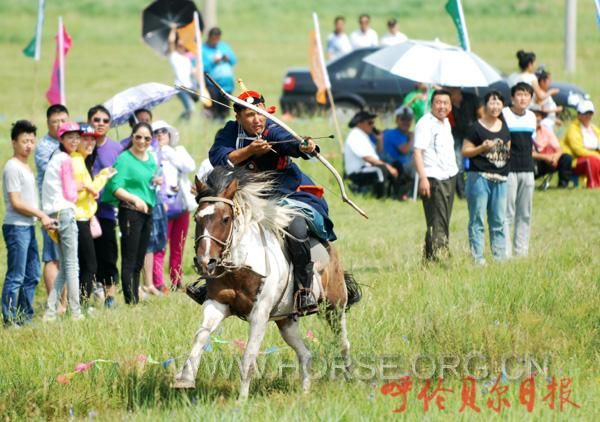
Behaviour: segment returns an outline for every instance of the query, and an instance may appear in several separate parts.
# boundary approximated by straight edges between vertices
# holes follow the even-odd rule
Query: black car
[[[400,105],[405,95],[414,88],[415,82],[411,80],[397,76],[363,61],[364,57],[376,51],[382,47],[370,47],[355,50],[342,57],[329,63],[327,69],[331,83],[331,88],[337,109],[343,115],[353,115],[357,110],[364,109],[380,112],[392,111]],[[284,79],[283,91],[280,101],[282,111],[294,114],[313,113],[321,107],[316,103],[315,94],[317,89],[312,79],[308,69],[289,69]],[[560,82],[553,82],[552,86],[561,90],[554,98],[556,104],[572,108],[581,98],[588,98],[587,94],[580,88],[574,85]],[[495,89],[502,93],[506,99],[510,99],[510,90],[504,79],[484,88],[478,88],[476,92],[482,97],[487,91]],[[475,88],[466,88],[465,91],[475,93]]]

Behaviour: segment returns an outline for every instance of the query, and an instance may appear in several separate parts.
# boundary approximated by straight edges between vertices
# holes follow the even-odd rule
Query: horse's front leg
[[[189,356],[181,370],[176,376],[175,382],[173,388],[195,388],[195,381],[201,357],[203,352],[203,348],[207,343],[211,334],[219,325],[224,319],[230,315],[229,307],[213,300],[208,300],[204,303],[203,310],[203,321],[200,328],[196,333],[193,346]]]
[[[303,392],[307,393],[310,388],[310,370],[312,359],[311,353],[304,343],[299,333],[299,324],[297,320],[288,319],[284,319],[276,322],[278,326],[280,333],[287,344],[296,352],[300,367]]]
[[[255,364],[258,354],[266,329],[269,318],[269,312],[264,307],[261,307],[252,313],[248,321],[250,325],[248,342],[243,355],[240,369],[241,373],[241,380],[239,400],[242,401],[247,399],[249,393],[250,379],[250,371]]]

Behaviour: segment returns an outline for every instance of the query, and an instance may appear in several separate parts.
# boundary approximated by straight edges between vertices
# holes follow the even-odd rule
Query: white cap
[[[588,100],[583,100],[582,102],[581,100],[577,106],[577,112],[580,114],[584,114],[590,112],[594,113],[595,111],[594,105],[593,105],[592,101]]]
[[[169,143],[171,146],[175,146],[178,144],[179,140],[179,134],[177,130],[173,127],[169,125],[166,121],[162,120],[159,120],[152,123],[152,128],[153,132],[159,129],[167,129],[169,133],[170,137]]]

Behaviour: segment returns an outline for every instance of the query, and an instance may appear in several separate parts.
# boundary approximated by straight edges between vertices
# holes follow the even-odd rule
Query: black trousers
[[[118,217],[121,234],[121,267],[122,285],[125,303],[130,304],[135,304],[139,302],[139,297],[138,293],[140,277],[149,240],[152,224],[152,215],[143,213],[124,207],[120,207]]]
[[[557,171],[559,178],[558,187],[567,187],[570,180],[573,174],[572,169],[572,156],[566,154],[562,154],[559,160],[556,168],[552,167],[551,165],[544,161],[540,160],[536,160],[536,164],[537,168],[536,177],[540,177]]]
[[[117,223],[113,220],[102,218],[98,218],[99,223],[103,234],[98,238],[94,240],[95,253],[97,266],[96,277],[97,281],[107,287],[118,284],[119,273],[117,268],[118,248],[115,229]]]
[[[440,251],[448,252],[449,246],[449,227],[451,216],[456,184],[456,176],[442,181],[432,178],[428,178],[430,186],[430,192],[431,194],[429,198],[423,198],[423,204],[427,227],[425,238],[424,256],[426,260],[436,260]]]
[[[290,223],[286,229],[290,236],[286,237],[287,248],[294,268],[294,277],[296,288],[303,288],[310,289],[312,283],[313,273],[313,264],[310,253],[310,244],[307,224],[306,220],[300,216],[296,216]]]
[[[377,165],[373,166],[364,167],[361,171],[348,175],[349,179],[358,186],[366,186],[370,187],[377,198],[381,198],[385,196],[396,197],[399,195],[401,182],[400,177],[393,177],[390,173],[385,165]]]
[[[84,303],[88,301],[92,294],[93,290],[93,284],[97,269],[96,253],[95,251],[94,240],[92,237],[90,227],[90,220],[85,221],[77,221],[78,233],[78,257],[80,273],[79,274],[80,294],[81,302]]]

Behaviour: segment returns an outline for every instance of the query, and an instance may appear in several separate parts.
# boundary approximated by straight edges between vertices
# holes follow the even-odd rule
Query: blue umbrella
[[[111,125],[114,127],[126,123],[136,110],[143,108],[150,109],[169,100],[172,97],[177,94],[177,90],[171,86],[154,82],[150,82],[135,86],[127,89],[117,94],[103,104],[111,112],[112,121]]]

